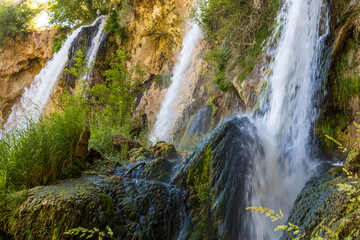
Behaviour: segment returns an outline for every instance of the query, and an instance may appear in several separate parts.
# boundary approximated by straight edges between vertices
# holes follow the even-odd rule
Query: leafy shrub
[[[0,45],[2,45],[5,40],[12,38],[18,34],[27,30],[31,27],[31,20],[36,16],[36,10],[32,9],[26,4],[21,4],[15,5],[9,1],[2,1],[0,4]]]
[[[90,91],[90,95],[94,97],[91,100],[91,104],[94,105],[96,110],[92,112],[91,127],[92,136],[90,140],[90,145],[96,148],[106,154],[113,154],[114,152],[112,144],[114,134],[121,133],[129,138],[132,123],[132,119],[136,106],[136,96],[140,93],[139,84],[144,78],[145,72],[142,68],[135,66],[127,68],[126,61],[131,57],[126,54],[123,48],[119,48],[113,56],[114,61],[110,64],[111,68],[104,73],[106,84],[96,84]]]
[[[125,28],[120,26],[118,22],[118,14],[116,10],[112,10],[112,11],[105,27],[105,31],[116,34],[118,36],[123,39],[127,37],[126,33]]]
[[[110,0],[53,0],[49,3],[48,10],[51,19],[50,23],[58,26],[62,26],[67,25],[67,26],[80,25],[80,24],[92,22],[98,14],[105,14],[110,4]]]

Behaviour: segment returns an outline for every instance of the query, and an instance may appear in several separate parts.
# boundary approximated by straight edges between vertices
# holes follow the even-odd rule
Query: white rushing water
[[[167,90],[165,98],[162,103],[159,113],[158,113],[156,122],[152,132],[150,136],[150,140],[154,142],[158,139],[169,142],[171,141],[171,132],[174,128],[176,122],[178,118],[178,113],[176,110],[175,103],[178,98],[180,98],[179,93],[184,77],[185,79],[186,72],[189,67],[194,53],[195,47],[199,41],[202,37],[202,33],[199,27],[196,23],[191,23],[191,27],[184,38],[181,53],[172,75],[170,87]]]
[[[311,127],[314,122],[316,115],[313,110],[313,99],[316,81],[321,81],[317,74],[320,67],[318,62],[323,46],[323,39],[328,34],[327,15],[327,7],[322,0],[286,0],[278,17],[278,31],[280,31],[277,47],[269,52],[274,60],[270,67],[271,75],[267,77],[267,96],[262,100],[260,109],[262,113],[254,119],[256,123],[259,135],[263,142],[265,158],[254,161],[253,178],[251,182],[252,190],[252,206],[263,206],[276,210],[281,209],[288,214],[297,195],[309,177],[310,171],[316,164],[309,156],[309,142]],[[269,220],[258,214],[253,214],[255,236],[251,239],[275,239],[279,238],[279,233],[273,233],[274,226],[269,224]],[[325,21],[325,26],[321,24],[321,19]]]
[[[98,51],[104,38],[105,38],[106,34],[103,30],[106,24],[106,16],[102,16],[95,20],[94,24],[97,24],[97,21],[101,21],[96,34],[92,41],[91,45],[87,53],[86,58],[87,60],[88,58],[87,64],[87,68],[90,70],[85,74],[84,74],[82,78],[85,82],[91,78],[93,71],[93,66],[91,66],[95,63],[97,55],[98,55]]]
[[[53,57],[40,72],[35,78],[29,89],[25,87],[25,91],[19,102],[12,107],[11,112],[5,125],[6,131],[10,131],[16,128],[25,128],[29,120],[37,121],[40,117],[47,104],[60,76],[69,60],[68,55],[69,55],[69,51],[82,29],[88,26],[83,26],[73,31],[64,44],[59,52],[55,53]],[[92,42],[87,55],[93,62],[95,60],[101,41],[102,32],[105,22],[105,17],[100,17],[91,25],[93,26],[97,25],[97,21],[101,21],[98,30],[98,32]]]

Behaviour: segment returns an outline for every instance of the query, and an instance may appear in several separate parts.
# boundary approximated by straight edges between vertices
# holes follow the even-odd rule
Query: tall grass
[[[81,172],[79,168],[81,164],[75,160],[74,155],[75,150],[79,137],[85,126],[85,115],[86,111],[82,104],[74,98],[64,98],[63,105],[63,111],[58,111],[42,119],[37,123],[28,119],[28,127],[25,129],[19,129],[9,133],[3,133],[3,137],[0,140],[0,193],[4,193],[32,187],[49,183],[55,180],[60,179],[77,176]]]

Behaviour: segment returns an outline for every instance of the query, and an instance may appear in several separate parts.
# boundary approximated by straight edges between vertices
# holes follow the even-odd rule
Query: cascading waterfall
[[[162,103],[159,113],[158,113],[156,122],[152,132],[150,136],[150,140],[154,142],[158,139],[169,142],[171,141],[171,133],[178,117],[178,112],[176,111],[175,104],[176,100],[179,98],[178,93],[180,88],[186,72],[189,67],[194,53],[195,47],[201,38],[202,37],[202,33],[199,27],[196,23],[191,23],[191,29],[187,32],[183,42],[183,44],[179,59],[173,72],[173,75],[171,79],[171,84],[167,90],[165,98]]]
[[[5,125],[6,131],[10,131],[16,128],[25,128],[29,120],[37,121],[40,117],[49,100],[52,93],[57,83],[59,77],[62,73],[69,59],[69,51],[83,28],[88,26],[83,26],[73,31],[64,44],[59,52],[55,53],[53,57],[40,72],[35,78],[29,89],[25,87],[25,91],[19,102],[12,107],[11,112]],[[105,24],[105,17],[103,16],[97,18],[91,26],[95,26],[98,24],[97,32],[86,55],[88,59],[88,67],[96,58],[99,47],[104,37],[104,34],[102,30]],[[90,77],[91,71],[90,72],[82,79],[87,79]]]
[[[85,81],[89,80],[92,76],[93,70],[92,64],[95,63],[98,52],[99,49],[103,41],[106,36],[106,32],[103,31],[104,28],[106,24],[106,17],[104,16],[100,16],[94,23],[96,25],[97,21],[101,21],[96,34],[92,41],[92,43],[88,51],[86,56],[87,62],[87,68],[90,69],[87,73],[83,75],[82,79]]]
[[[321,71],[319,61],[323,47],[324,39],[329,34],[327,4],[322,0],[286,0],[278,17],[278,25],[279,37],[276,48],[269,52],[274,61],[271,65],[271,74],[266,78],[267,93],[260,105],[260,114],[255,114],[254,119],[259,135],[262,140],[266,157],[254,160],[252,178],[249,182],[251,191],[251,205],[268,207],[275,210],[282,209],[287,215],[297,195],[304,185],[316,163],[309,155],[309,142],[311,127],[316,117],[313,110],[313,100],[316,87],[322,79],[317,73]],[[269,224],[269,220],[258,214],[253,214],[252,219],[253,224],[252,239],[275,239],[280,236],[273,231],[274,226]],[[321,19],[325,21],[325,26],[321,24]]]

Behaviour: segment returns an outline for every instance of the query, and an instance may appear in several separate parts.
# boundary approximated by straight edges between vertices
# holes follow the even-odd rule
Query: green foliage
[[[70,68],[71,69],[65,69],[64,71],[78,78],[82,76],[82,75],[90,70],[86,65],[87,61],[85,58],[84,54],[81,49],[79,49],[74,60],[75,62],[75,66]]]
[[[67,35],[69,31],[69,28],[61,28],[60,31],[60,35],[57,36],[52,39],[53,49],[54,53],[55,52],[61,51],[60,50],[62,46],[65,42],[67,38]]]
[[[330,116],[325,117],[316,122],[316,131],[320,141],[322,145],[329,149],[331,151],[332,151],[339,146],[333,144],[337,144],[330,138],[334,139],[338,139],[342,140],[341,135],[340,137],[341,130],[343,127],[347,125],[350,120],[349,115],[345,112],[342,112],[338,113],[334,113]]]
[[[214,48],[207,53],[205,60],[209,62],[215,69],[215,82],[219,89],[226,92],[232,85],[227,79],[226,76],[226,67],[230,56],[230,52],[228,48],[224,46],[215,46]]]
[[[93,21],[97,15],[97,13],[104,14],[106,13],[111,0],[51,0],[48,7],[48,11],[51,19],[50,24],[61,26],[67,26],[80,25],[84,23],[88,23]]]
[[[106,232],[102,231],[101,232],[98,228],[88,229],[81,227],[76,228],[69,230],[63,234],[73,236],[77,237],[77,239],[93,239],[97,237],[98,240],[109,239],[113,239],[113,236],[114,234],[112,230],[108,225],[106,228]]]
[[[355,64],[353,59],[354,53],[357,49],[359,45],[358,40],[351,39],[345,49],[343,54],[341,58],[337,62],[335,71],[336,75],[335,90],[338,104],[342,107],[345,106],[349,99],[350,98],[359,94],[360,90],[360,78],[357,76]]]
[[[118,13],[114,8],[111,12],[110,16],[105,27],[105,31],[107,32],[116,34],[118,36],[123,39],[127,38],[126,31],[124,27],[121,27],[118,21]]]
[[[22,4],[14,5],[12,1],[5,0],[0,2],[0,45],[2,45],[7,39],[11,39],[18,34],[28,30],[31,26],[31,21],[35,16],[37,12],[29,7],[26,3]]]
[[[39,124],[29,120],[27,128],[15,130],[11,133],[3,133],[3,137],[0,141],[0,170],[1,174],[0,189],[0,193],[4,193],[18,190],[24,188],[30,188],[39,185],[46,184],[58,179],[78,176],[81,165],[77,163],[74,157],[75,148],[80,135],[84,128],[85,108],[83,102],[68,95],[63,96],[62,108],[67,110],[62,112],[57,112],[41,119]]]
[[[106,154],[111,155],[115,153],[113,147],[112,148],[113,137],[116,133],[120,133],[130,138],[130,132],[132,125],[132,119],[136,106],[136,96],[140,93],[139,83],[142,82],[145,75],[145,70],[137,66],[127,67],[126,62],[130,56],[126,54],[123,48],[120,48],[113,56],[114,61],[110,64],[111,68],[104,73],[106,84],[96,84],[90,91],[90,93],[93,97],[90,103],[96,106],[92,119],[91,131],[93,135],[90,140],[90,145],[96,148]]]
[[[258,1],[238,0],[199,0],[199,6],[201,11],[193,11],[192,18],[199,23],[203,31],[207,33],[207,38],[211,43],[213,49],[217,52],[225,45],[227,49],[225,53],[226,58],[222,57],[216,58],[217,61],[212,63],[216,70],[215,76],[218,84],[222,89],[226,89],[228,86],[224,69],[238,69],[239,81],[242,82],[252,70],[258,61],[262,50],[262,42],[270,35],[274,21],[281,4],[281,0],[272,0],[268,1],[262,0]]]

